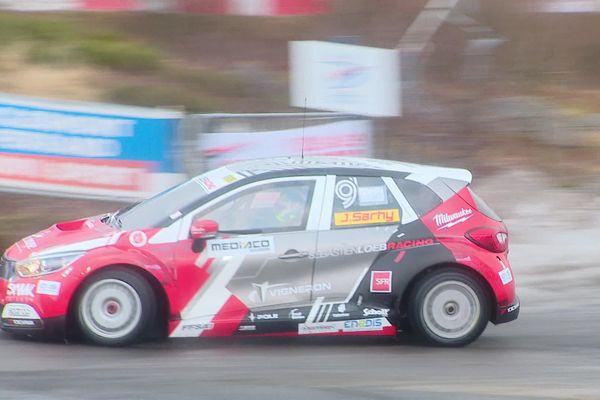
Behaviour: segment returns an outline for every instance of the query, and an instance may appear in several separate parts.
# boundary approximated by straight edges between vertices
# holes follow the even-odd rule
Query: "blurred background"
[[[47,0],[0,0],[0,237],[0,247],[5,248],[18,239],[61,220],[109,211],[206,170],[237,159],[300,154],[303,144],[306,155],[356,155],[469,168],[475,173],[474,186],[504,218],[511,232],[512,260],[527,306],[545,305],[555,289],[585,291],[587,297],[598,300],[596,266],[600,260],[597,239],[600,235],[600,0]],[[569,268],[568,283],[545,279],[548,268]]]
[[[517,322],[489,328],[475,344],[463,349],[423,348],[401,339],[398,346],[353,344],[267,342],[151,343],[128,349],[109,349],[11,340],[0,334],[4,359],[0,389],[5,398],[79,399],[84,390],[89,398],[174,398],[399,399],[598,399],[600,272],[600,0],[0,0],[0,249],[59,221],[112,211],[204,171],[238,159],[274,156],[331,155],[366,156],[471,169],[474,189],[503,217],[509,229],[510,257],[522,306]]]

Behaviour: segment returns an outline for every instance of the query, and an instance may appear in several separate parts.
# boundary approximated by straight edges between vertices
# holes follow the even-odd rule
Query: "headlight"
[[[28,277],[47,274],[61,269],[67,266],[85,254],[82,252],[78,252],[74,253],[65,253],[31,258],[17,262],[15,266],[15,269],[19,276],[24,277]]]

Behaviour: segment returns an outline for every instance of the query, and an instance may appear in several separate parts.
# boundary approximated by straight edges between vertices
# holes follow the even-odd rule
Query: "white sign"
[[[379,117],[401,116],[400,54],[398,50],[382,49],[335,43],[312,41],[290,42],[289,48],[290,56],[290,78],[291,104],[296,107],[317,109],[344,112],[360,115]]]
[[[304,143],[304,156],[322,156],[326,155],[339,156],[371,156],[371,143],[372,125],[370,121],[362,120],[350,120],[308,127],[304,131],[300,128],[287,130],[249,133],[211,133],[199,135],[198,146],[206,162],[208,169],[214,169],[237,161],[280,156],[301,156]]]

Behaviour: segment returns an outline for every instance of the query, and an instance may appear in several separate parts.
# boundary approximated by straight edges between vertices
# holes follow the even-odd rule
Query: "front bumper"
[[[512,321],[518,318],[519,313],[520,309],[520,302],[518,296],[513,303],[507,306],[502,307],[498,306],[494,316],[490,321],[495,324],[500,324]]]
[[[66,319],[64,316],[52,318],[41,319],[35,310],[31,306],[15,303],[10,303],[5,305],[0,304],[0,313],[1,317],[0,328],[8,333],[20,335],[41,335],[49,337],[63,337],[65,334]],[[10,309],[13,305],[26,306],[30,307],[32,312],[28,313],[16,313]]]

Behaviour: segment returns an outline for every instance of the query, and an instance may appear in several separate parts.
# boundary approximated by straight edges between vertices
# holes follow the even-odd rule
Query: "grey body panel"
[[[261,310],[306,305],[310,303],[313,285],[312,278],[314,259],[307,255],[314,252],[317,240],[317,232],[300,232],[280,233],[270,234],[274,239],[275,251],[271,253],[259,254],[247,256],[243,263],[226,287],[251,310]],[[308,256],[288,259],[280,259],[279,256],[295,253],[293,252],[303,253]]]

